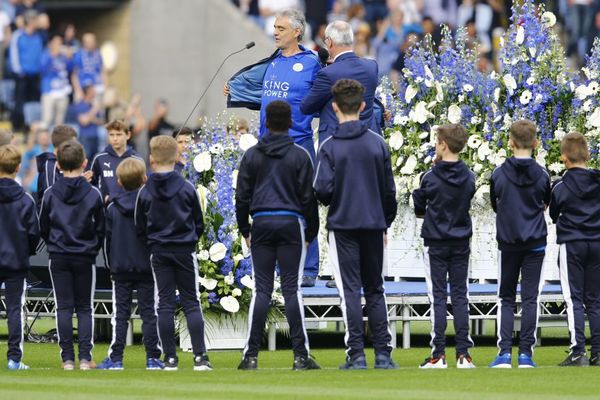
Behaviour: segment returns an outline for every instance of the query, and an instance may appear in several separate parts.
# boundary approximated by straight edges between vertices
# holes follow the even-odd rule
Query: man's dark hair
[[[185,126],[181,128],[177,128],[173,131],[172,136],[174,138],[176,138],[181,135],[182,136],[194,136],[194,133],[192,129],[186,126]]]
[[[63,143],[58,149],[57,156],[57,160],[60,167],[63,171],[73,171],[81,168],[85,160],[85,154],[83,146],[75,140],[70,140]]]
[[[338,81],[332,88],[333,100],[336,104],[342,113],[347,115],[356,114],[360,109],[361,105],[364,100],[364,88],[362,84],[355,80],[349,79],[343,79]]]
[[[268,129],[272,132],[287,132],[292,125],[291,112],[291,107],[287,102],[283,101],[273,101],[267,105],[266,112],[266,125]]]

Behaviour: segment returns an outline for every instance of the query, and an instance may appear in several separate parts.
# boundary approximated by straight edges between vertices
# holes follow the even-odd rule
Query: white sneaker
[[[472,359],[469,354],[463,355],[465,354],[462,354],[458,356],[457,363],[457,368],[460,369],[470,369],[475,368],[477,367],[473,364]]]
[[[418,367],[421,369],[445,369],[448,367],[446,362],[445,355],[442,355],[441,357],[435,358],[430,357],[425,359],[421,365]]]

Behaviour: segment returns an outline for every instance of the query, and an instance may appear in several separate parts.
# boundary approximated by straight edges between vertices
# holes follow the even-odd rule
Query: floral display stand
[[[248,334],[248,319],[239,314],[232,314],[234,315],[218,317],[213,315],[205,318],[205,339],[207,350],[233,350],[244,349]],[[191,340],[185,319],[186,318],[182,318],[179,323],[180,348],[184,351],[192,351]]]

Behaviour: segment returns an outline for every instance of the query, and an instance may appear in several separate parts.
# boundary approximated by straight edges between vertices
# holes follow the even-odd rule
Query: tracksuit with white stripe
[[[55,154],[51,152],[46,152],[36,156],[36,163],[38,172],[37,195],[37,200],[38,210],[40,208],[44,192],[50,187],[51,187],[58,178],[62,177],[62,173],[57,166],[57,159]]]
[[[553,187],[550,208],[550,216],[556,224],[557,242],[560,246],[559,263],[561,285],[567,308],[568,324],[571,340],[570,349],[573,354],[585,353],[585,313],[588,317],[591,334],[591,355],[600,354],[600,190],[600,171],[580,168],[571,168]]]
[[[161,350],[158,345],[157,320],[155,306],[155,287],[150,262],[150,255],[145,241],[137,235],[134,220],[134,211],[138,190],[124,192],[117,195],[109,205],[106,211],[106,234],[104,247],[113,282],[113,317],[112,321],[113,333],[108,355],[113,362],[122,361],[131,312],[133,290],[136,290],[138,311],[142,319],[142,326],[143,338],[146,351],[146,358],[160,358]]]
[[[236,215],[240,233],[246,238],[250,237],[255,286],[249,312],[249,336],[244,351],[244,357],[257,357],[261,345],[267,314],[270,306],[274,284],[274,270],[277,262],[281,275],[281,287],[285,303],[285,313],[289,325],[294,355],[307,357],[309,353],[309,344],[304,322],[304,313],[302,297],[299,289],[308,245],[317,236],[319,225],[317,205],[312,186],[314,171],[311,158],[307,151],[295,143],[287,133],[269,133],[261,138],[258,144],[245,153],[240,165],[236,190]],[[248,223],[251,215],[254,223]]]
[[[431,319],[432,327],[431,336],[432,358],[436,359],[445,354],[447,315],[448,282],[450,285],[450,293],[456,338],[456,355],[467,355],[470,348],[474,345],[469,333],[468,274],[470,250],[469,242],[472,235],[472,225],[469,211],[472,198],[475,192],[475,176],[462,161],[454,162],[439,161],[430,171],[423,174],[419,188],[412,193],[416,216],[424,218],[421,235],[424,240],[425,273],[430,301],[432,305]]]
[[[345,341],[348,362],[364,356],[364,340],[363,311],[361,305],[361,287],[364,292],[369,323],[376,355],[389,356],[392,350],[383,282],[384,235],[396,216],[397,208],[395,185],[392,173],[389,149],[384,139],[359,121],[341,123],[332,136],[323,142],[319,148],[317,169],[314,182],[314,187],[318,200],[329,207],[327,222],[329,233],[329,256],[340,293],[342,310],[346,329]]]
[[[186,318],[194,355],[199,356],[206,352],[204,336],[204,321],[199,300],[198,275],[199,271],[195,254],[197,243],[204,230],[203,216],[198,195],[194,186],[175,171],[163,173],[153,173],[143,187],[139,191],[134,212],[135,224],[138,235],[145,236],[151,257],[150,259],[158,296],[157,310],[159,339],[166,359],[176,358],[175,326],[174,321],[176,306],[176,288],[179,292],[179,299]]]
[[[539,295],[543,282],[541,278],[546,244],[547,230],[544,212],[550,201],[550,179],[547,171],[531,158],[517,158],[511,157],[493,171],[490,183],[490,200],[496,215],[497,238],[499,250],[499,280],[497,322],[499,355],[511,354],[516,294],[520,274],[521,278],[520,292],[522,308],[519,353],[532,357],[536,339],[536,332],[539,315]]]
[[[97,154],[91,162],[90,169],[93,173],[92,184],[100,189],[103,197],[109,196],[110,201],[119,194],[123,193],[124,189],[119,185],[116,170],[120,163],[127,158],[132,157],[140,161],[145,164],[143,158],[134,150],[129,148],[120,156],[116,153],[111,145],[107,145],[103,152]]]
[[[5,288],[4,293],[6,308],[8,331],[8,345],[7,358],[16,362],[20,362],[23,355],[23,332],[25,316],[23,312],[25,301],[26,280],[29,269],[29,256],[34,254],[40,237],[38,220],[35,203],[32,197],[26,193],[20,185],[12,179],[0,178],[0,239],[0,285],[4,284]]]
[[[93,305],[96,271],[94,263],[104,239],[105,219],[103,201],[99,190],[88,183],[83,176],[73,178],[64,177],[58,180],[44,193],[40,213],[40,224],[41,236],[45,240],[49,254],[49,267],[56,303],[56,318],[62,361],[74,361],[72,316],[75,309],[77,315],[78,323],[79,360],[92,361],[93,335]]]

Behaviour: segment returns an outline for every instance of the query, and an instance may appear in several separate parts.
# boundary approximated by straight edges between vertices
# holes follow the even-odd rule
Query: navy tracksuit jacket
[[[310,242],[316,237],[319,225],[317,205],[312,186],[313,168],[311,158],[305,149],[295,144],[292,138],[285,133],[271,133],[261,138],[258,144],[245,153],[240,165],[236,190],[236,215],[240,232],[246,238],[251,234],[251,243],[255,285],[253,292],[253,307],[249,310],[252,323],[244,353],[244,357],[257,357],[261,344],[267,315],[270,305],[273,291],[275,264],[279,263],[281,275],[281,284],[292,341],[295,356],[308,356],[309,346],[303,316],[303,305],[299,286],[306,253],[306,242]],[[249,224],[249,215],[253,215],[253,225]]]
[[[145,241],[137,235],[134,219],[134,211],[138,190],[124,192],[116,196],[108,206],[106,212],[105,258],[109,266],[113,282],[115,327],[109,353],[109,357],[114,361],[122,361],[131,311],[133,289],[137,292],[138,310],[142,319],[143,336],[147,358],[160,358],[161,352],[158,346],[157,321],[155,313],[154,282],[150,262],[150,255]]]
[[[497,316],[499,327],[499,354],[511,353],[516,291],[520,274],[521,278],[521,293],[522,311],[519,353],[531,356],[535,345],[538,316],[538,298],[541,287],[542,266],[544,261],[547,231],[544,212],[550,201],[550,179],[547,171],[531,158],[522,158],[518,159],[513,157],[508,159],[492,173],[490,185],[490,197],[492,206],[497,215],[496,222],[500,272],[499,305]]]
[[[591,354],[600,354],[600,171],[591,169],[573,168],[568,170],[560,180],[554,184],[550,206],[550,216],[556,225],[557,243],[560,244],[559,263],[562,290],[567,308],[570,338],[571,338],[570,349],[575,354],[585,353],[585,314],[587,313],[591,334]]]
[[[141,156],[134,150],[129,148],[119,157],[110,144],[103,150],[103,152],[96,154],[91,164],[90,169],[93,173],[92,184],[100,189],[100,190],[104,199],[108,195],[111,200],[115,196],[124,192],[124,189],[119,185],[116,171],[119,164],[128,157],[133,157],[145,164],[145,162]]]
[[[23,332],[22,320],[26,286],[26,279],[29,269],[29,256],[34,254],[40,237],[38,218],[36,212],[36,204],[32,197],[24,191],[22,187],[12,179],[0,178],[0,239],[0,285],[4,284],[4,292],[8,329],[8,343],[7,359],[19,362],[22,358]]]
[[[95,285],[95,268],[94,261],[103,242],[105,225],[103,201],[99,191],[80,176],[75,178],[64,177],[56,181],[53,186],[44,193],[40,213],[40,230],[48,249],[50,260],[49,266],[57,307],[57,326],[62,361],[74,361],[72,316],[75,309],[78,317],[79,360],[91,360],[91,351],[93,347],[93,323],[92,314]]]
[[[347,333],[345,338],[348,357],[353,359],[364,355],[364,346],[361,298],[361,285],[363,290],[376,354],[389,355],[392,349],[384,293],[382,272],[383,266],[384,234],[395,218],[397,211],[396,193],[388,147],[383,137],[368,129],[360,120],[342,123],[329,138],[322,143],[319,149],[317,169],[314,184],[317,199],[329,207],[327,226],[329,230],[329,254],[342,301],[342,307]]]
[[[198,280],[198,267],[195,255],[198,240],[204,229],[203,218],[199,198],[194,186],[175,171],[165,173],[153,173],[139,192],[134,212],[137,233],[146,238],[151,256],[151,265],[158,291],[158,318],[159,336],[166,358],[176,358],[176,350],[174,317],[176,305],[176,289],[179,290],[181,304],[187,319],[194,355],[198,356],[206,351],[204,339],[204,323],[199,301]]]
[[[454,162],[439,161],[430,171],[422,174],[420,188],[413,192],[413,199],[416,216],[424,218],[421,235],[425,243],[424,256],[429,296],[433,306],[431,317],[433,335],[431,343],[432,347],[432,358],[438,358],[445,353],[445,332],[447,324],[447,288],[449,276],[450,292],[456,337],[456,355],[466,355],[473,342],[469,335],[468,272],[470,250],[469,241],[472,235],[472,225],[469,211],[472,198],[475,192],[475,176],[462,161]]]
[[[57,179],[63,175],[57,167],[57,162],[56,155],[51,152],[46,152],[36,156],[36,163],[38,171],[37,200],[38,208],[40,207],[44,192],[51,186],[52,186]]]

